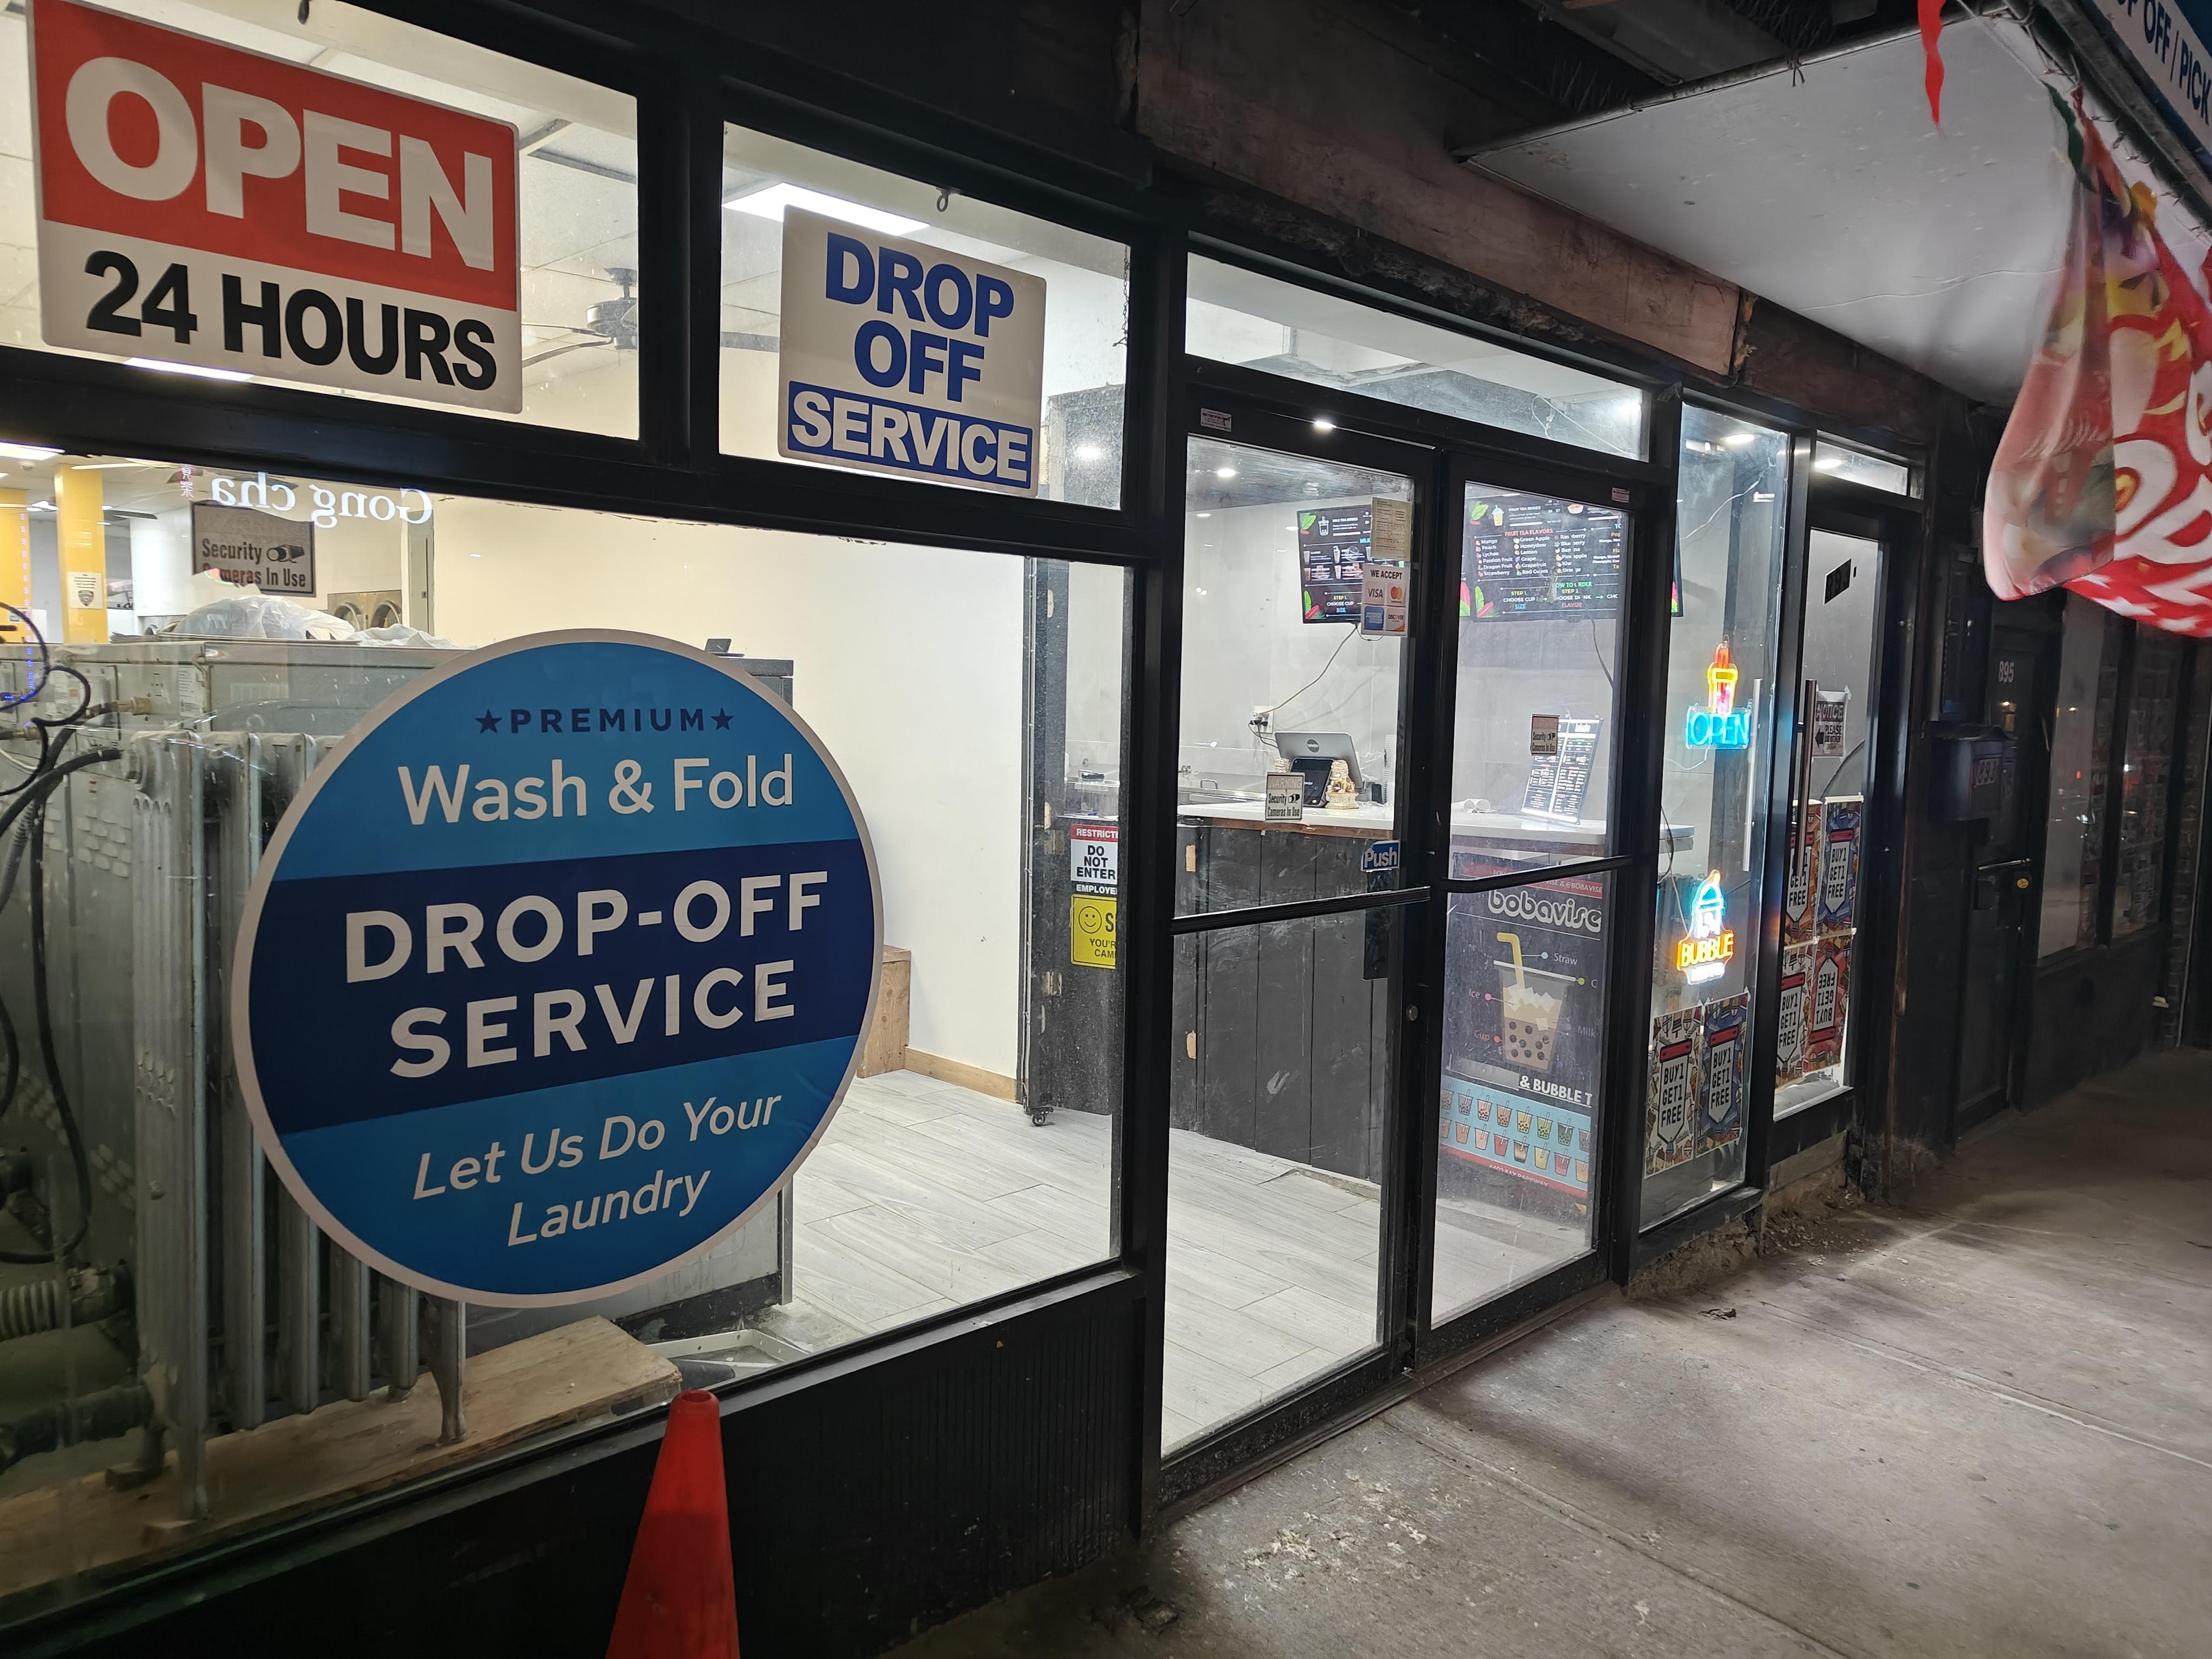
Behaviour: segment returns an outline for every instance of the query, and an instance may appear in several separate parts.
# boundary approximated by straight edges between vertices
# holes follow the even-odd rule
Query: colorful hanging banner
[[[2078,180],[2065,262],[2045,337],[2028,369],[1994,462],[1985,503],[1984,554],[1989,582],[2000,599],[2019,598],[2063,584],[2112,610],[2175,633],[2212,638],[2212,308],[2156,232],[2149,191],[2127,184],[2088,120],[2062,109]]]

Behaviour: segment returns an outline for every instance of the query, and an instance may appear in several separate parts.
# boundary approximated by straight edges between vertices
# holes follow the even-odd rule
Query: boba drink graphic
[[[1549,1071],[1564,1000],[1530,984],[1515,982],[1509,977],[1503,994],[1504,1048],[1508,1062],[1534,1073]]]
[[[1521,936],[1514,931],[1498,931],[1495,939],[1510,951],[1510,960],[1495,963],[1502,981],[1500,1036],[1505,1064],[1528,1073],[1545,1073],[1550,1071],[1565,1002],[1564,989],[1573,981],[1563,975],[1527,967]]]

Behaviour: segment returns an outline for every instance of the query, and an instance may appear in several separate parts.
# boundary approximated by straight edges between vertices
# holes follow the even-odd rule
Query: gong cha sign
[[[49,343],[511,413],[521,408],[515,130],[507,125],[67,0],[31,0],[30,26],[42,337]]]

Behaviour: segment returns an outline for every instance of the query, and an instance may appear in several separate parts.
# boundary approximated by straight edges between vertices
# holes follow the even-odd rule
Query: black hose
[[[41,1254],[0,1250],[0,1263],[35,1266],[66,1258],[76,1251],[88,1233],[93,1204],[93,1183],[82,1131],[63,1082],[52,1024],[46,956],[44,860],[44,812],[52,796],[70,774],[92,765],[122,758],[121,750],[93,750],[52,769],[40,779],[36,792],[22,792],[0,816],[0,836],[5,836],[27,810],[25,837],[28,842],[33,990],[40,1057],[71,1158],[79,1203],[76,1231],[67,1242]],[[9,1057],[7,1091],[0,1109],[12,1102],[19,1075],[19,1048],[12,1021],[0,1002],[0,1030],[4,1030]],[[0,891],[0,906],[12,893],[15,859],[10,858]]]
[[[67,1398],[8,1420],[0,1420],[0,1472],[26,1456],[87,1441],[116,1437],[153,1419],[151,1393],[143,1382],[132,1382],[92,1393]]]
[[[20,1082],[21,1068],[20,1044],[15,1025],[3,1001],[0,1001],[0,1040],[5,1040],[6,1069],[4,1085],[0,1085],[0,1117],[3,1117],[14,1103]]]
[[[49,1088],[63,1126],[74,1169],[79,1199],[79,1212],[75,1230],[66,1244],[57,1244],[52,1255],[57,1261],[72,1255],[88,1235],[91,1218],[93,1186],[85,1141],[64,1089],[52,1025],[46,964],[43,870],[43,821],[46,802],[52,792],[51,787],[41,797],[32,815],[29,878],[32,959],[35,1018],[41,1060],[46,1070]]]

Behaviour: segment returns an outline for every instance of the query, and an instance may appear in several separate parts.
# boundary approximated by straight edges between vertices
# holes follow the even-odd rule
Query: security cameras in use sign
[[[790,206],[784,210],[780,337],[780,453],[783,456],[1031,495],[1037,492],[1037,443],[1042,404],[1045,283],[1032,275]]]
[[[102,354],[160,360],[495,410],[521,409],[515,131],[511,125],[65,0],[30,0],[41,328],[47,343]]]
[[[861,812],[836,763],[791,709],[724,659],[647,635],[590,632],[540,635],[476,653],[408,686],[374,712],[291,803],[257,872],[236,945],[230,1012],[240,1084],[264,1151],[301,1206],[355,1255],[402,1281],[439,1294],[513,1306],[576,1301],[647,1280],[704,1251],[766,1204],[819,1139],[857,1069],[878,991],[883,926],[875,861]]]

